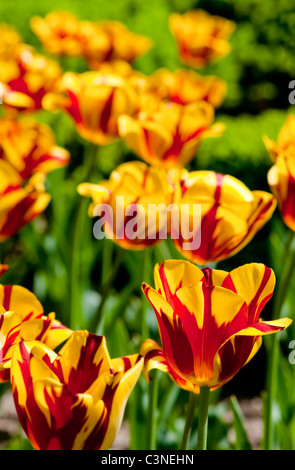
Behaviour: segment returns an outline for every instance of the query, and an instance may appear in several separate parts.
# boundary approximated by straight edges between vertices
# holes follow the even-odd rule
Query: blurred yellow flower
[[[61,76],[61,70],[58,64],[54,61],[36,52],[32,47],[25,45],[21,45],[18,49],[13,61],[13,66],[8,63],[9,74],[6,69],[0,71],[0,81],[2,82],[3,94],[3,103],[7,108],[17,111],[33,111],[42,109],[42,100],[46,93],[51,92],[56,89],[59,80]]]
[[[67,150],[56,145],[55,138],[51,128],[45,124],[26,117],[26,118],[15,119],[5,116],[0,118],[0,159],[6,160],[18,171],[20,176],[24,179],[31,177],[35,173],[47,173],[52,170],[68,164],[70,156]]]
[[[230,45],[228,41],[235,28],[235,23],[220,16],[213,16],[202,10],[191,10],[183,14],[175,13],[170,16],[169,23],[171,31],[174,36],[177,43],[180,58],[183,63],[194,68],[201,68],[208,64],[221,58],[229,53],[231,49]]]
[[[215,113],[212,105],[204,101],[182,105],[171,102],[166,102],[148,97],[136,116],[123,116],[119,118],[119,133],[122,138],[130,149],[140,158],[151,164],[160,165],[168,168],[184,166],[195,157],[201,141],[204,137],[212,137],[220,135],[224,131],[224,126],[218,123],[213,124]]]
[[[186,69],[179,69],[173,72],[166,69],[159,69],[148,78],[148,87],[149,91],[154,93],[164,100],[171,101],[183,105],[200,101],[206,101],[213,105],[214,108],[218,108],[223,102],[226,92],[226,83],[218,77],[212,76],[202,76],[192,70]]]
[[[67,112],[75,122],[77,130],[83,138],[99,145],[104,145],[118,138],[118,118],[123,114],[134,114],[137,104],[137,95],[133,87],[124,80],[120,76],[91,71],[80,74],[68,72],[63,75],[61,83],[61,91],[58,93],[48,94],[43,103],[45,108],[52,111],[61,109]]]

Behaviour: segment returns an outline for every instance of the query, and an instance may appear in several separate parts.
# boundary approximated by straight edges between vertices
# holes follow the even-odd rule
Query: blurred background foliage
[[[264,134],[275,140],[288,112],[294,112],[288,101],[288,83],[295,78],[295,0],[147,0],[42,0],[7,0],[0,3],[0,21],[15,26],[25,42],[31,44],[44,54],[42,47],[30,28],[30,18],[35,15],[44,16],[52,10],[68,10],[82,19],[100,20],[104,19],[119,20],[134,32],[148,36],[154,41],[154,47],[145,55],[134,63],[135,68],[148,74],[163,66],[173,70],[181,67],[175,42],[169,30],[168,19],[172,12],[183,12],[195,8],[202,8],[212,14],[223,16],[236,22],[237,28],[231,39],[232,51],[229,55],[201,71],[204,75],[215,74],[227,83],[227,97],[216,114],[216,121],[226,123],[226,130],[220,138],[203,140],[198,156],[191,166],[196,169],[210,169],[235,176],[241,180],[252,190],[257,189],[268,190],[267,175],[271,162],[262,140]],[[13,267],[3,278],[6,283],[21,284],[33,289],[43,303],[46,314],[53,309],[61,321],[68,323],[70,308],[69,292],[71,257],[71,224],[79,198],[75,190],[81,176],[82,154],[84,143],[77,134],[71,121],[63,114],[38,113],[35,117],[51,125],[56,135],[58,144],[70,150],[72,159],[68,168],[55,171],[47,176],[47,186],[53,200],[45,214],[0,248],[6,262]],[[104,312],[108,313],[104,325],[111,355],[123,355],[138,351],[140,344],[137,315],[140,305],[140,291],[139,268],[142,264],[142,253],[128,252],[113,286],[112,294],[104,306]],[[80,264],[82,309],[85,314],[85,326],[99,304],[102,294],[99,289],[106,273],[100,272],[104,256],[112,258],[117,248],[109,241],[97,242],[92,235],[92,222],[86,214],[88,202],[85,201],[85,217]],[[286,233],[277,211],[275,216],[239,254],[219,264],[220,269],[230,270],[237,266],[251,261],[262,262],[273,267],[275,271],[280,267],[281,251]],[[165,393],[168,378],[164,377],[160,386],[161,408],[160,423],[166,422],[166,426],[160,425],[159,440],[164,448],[175,447],[184,422],[182,418],[175,419],[174,408],[176,401],[181,407],[188,398],[172,388],[169,394]],[[264,346],[256,357],[220,393],[225,397],[233,394],[250,397],[262,394],[265,386],[265,351]],[[293,449],[295,432],[295,388],[287,386],[279,390],[278,422],[281,426],[281,446]],[[122,159],[137,158],[119,141],[100,149],[97,178],[106,177]],[[142,405],[130,407],[131,421],[138,431],[131,436],[140,441],[132,445],[143,446],[141,428],[145,428],[145,421],[141,418],[146,412],[146,385],[143,378],[131,399]],[[232,446],[223,438],[228,425],[223,421],[224,411],[221,403],[210,417],[209,425],[216,431],[210,434],[210,448],[228,448]],[[280,384],[294,384],[294,371],[286,359],[282,357]],[[65,70],[85,71],[87,65],[79,59],[65,59],[62,64]],[[233,405],[233,413],[239,425],[236,429],[236,436],[241,438],[245,447],[249,446],[237,410]],[[291,289],[283,313],[292,315],[295,302],[295,289]],[[151,336],[156,338],[157,328],[153,314],[148,308],[146,316]],[[289,342],[294,336],[294,325],[281,336],[287,356]],[[265,309],[264,317],[269,317],[271,302]],[[172,256],[179,256],[170,245]],[[159,253],[156,261],[161,261]]]

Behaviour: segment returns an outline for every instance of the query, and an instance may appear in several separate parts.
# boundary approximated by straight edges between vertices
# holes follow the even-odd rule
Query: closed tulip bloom
[[[166,371],[181,388],[197,393],[202,386],[209,387],[213,390],[227,383],[257,352],[262,342],[262,335],[275,333],[286,328],[292,321],[287,318],[271,321],[263,321],[260,317],[261,311],[272,296],[275,284],[275,276],[271,269],[260,263],[247,264],[228,272],[207,268],[201,269],[188,261],[168,260],[155,267],[155,288],[143,283],[143,290],[155,313],[157,318],[162,347],[152,340],[147,340],[142,344],[141,353],[145,358],[144,372],[149,380],[148,371],[154,368]]]
[[[174,102],[182,105],[202,101],[208,101],[214,108],[218,108],[222,103],[226,93],[226,83],[218,77],[212,76],[202,76],[192,70],[186,69],[179,69],[173,72],[166,69],[160,69],[150,76],[148,81],[150,90],[158,95],[161,99]]]
[[[133,152],[139,157],[150,164],[159,165],[169,168],[183,166],[192,160],[195,156],[199,147],[201,140],[206,137],[217,136],[221,134],[225,127],[220,124],[213,124],[214,118],[214,109],[212,105],[203,101],[186,105],[182,105],[171,102],[156,101],[145,103],[136,117],[128,116],[123,116],[119,118],[119,134]]]
[[[180,216],[173,224],[171,230],[171,236],[176,247],[184,257],[198,264],[203,265],[213,262],[220,261],[234,255],[247,245],[271,217],[276,207],[276,199],[272,194],[264,191],[251,191],[239,180],[229,175],[224,175],[211,171],[196,171],[190,172],[183,170],[180,179],[180,183],[182,191],[178,201]],[[198,219],[194,218],[194,212],[190,209],[196,206],[200,210]],[[200,243],[196,245],[192,244],[191,240],[197,240],[196,232],[198,234]],[[188,217],[182,219],[182,214],[184,215],[187,210]]]
[[[170,29],[176,40],[181,61],[188,66],[196,68],[201,68],[227,55],[230,51],[231,47],[228,41],[235,28],[235,23],[220,16],[213,16],[202,10],[193,10],[182,14],[175,13],[170,16],[169,21]]]
[[[0,243],[16,234],[21,228],[29,223],[36,217],[44,211],[48,205],[50,200],[50,195],[45,191],[44,178],[43,174],[37,173],[31,177],[28,181],[24,182],[18,172],[6,161],[0,159]]]
[[[11,357],[16,346],[22,339],[27,340],[37,340],[42,342],[51,348],[55,348],[63,342],[70,336],[72,332],[55,319],[55,315],[52,311],[47,317],[41,304],[34,294],[24,287],[15,285],[0,285],[0,382],[4,382],[9,381],[10,375]]]
[[[18,111],[34,111],[42,109],[42,100],[46,94],[56,89],[59,80],[61,76],[61,70],[58,64],[52,60],[38,53],[32,48],[26,45],[22,45],[18,49],[17,53],[14,58],[15,67],[9,77],[4,76],[0,71],[0,77],[2,82],[3,92],[3,104],[11,110]]]
[[[264,141],[270,156],[274,164],[270,169],[267,176],[268,182],[271,189],[278,202],[278,207],[282,218],[287,227],[294,231],[295,231],[295,116],[289,115],[286,120],[280,131],[276,142],[265,136]]]
[[[48,95],[44,103],[45,109],[54,110],[61,109],[68,113],[75,123],[77,130],[82,137],[98,145],[104,145],[118,138],[118,119],[121,114],[133,114],[137,105],[137,96],[134,89],[122,78],[116,75],[110,75],[97,72],[87,72],[80,74],[72,73],[68,72],[63,77],[61,86],[62,92],[57,94]]]
[[[22,39],[18,32],[11,26],[7,24],[0,24],[0,35],[1,39],[0,48],[0,82],[5,83],[14,77],[18,72],[17,62],[16,60],[17,52],[22,43]]]
[[[278,201],[278,207],[282,218],[287,227],[294,231],[295,231],[295,146],[290,147],[277,156],[274,164],[268,172],[267,179],[272,192]]]
[[[81,195],[92,198],[92,203],[89,210],[89,215],[93,217],[103,216],[94,228],[94,233],[97,238],[102,234],[97,230],[103,227],[108,237],[125,249],[141,250],[167,237],[170,232],[170,218],[175,189],[174,183],[163,168],[150,166],[142,162],[128,162],[121,165],[111,173],[109,180],[96,184],[83,183],[78,187],[78,191]]]
[[[51,128],[45,124],[28,118],[22,119],[14,119],[3,116],[0,120],[0,158],[7,161],[19,172],[20,176],[24,179],[30,178],[34,173],[47,173],[57,168],[63,167],[68,164],[70,156],[67,150],[56,145],[55,138]]]
[[[111,359],[108,352],[105,337],[96,336],[85,331],[76,331],[57,354],[40,343],[27,343],[22,341],[17,347],[12,360],[12,387],[14,399],[19,418],[23,428],[35,449],[40,450],[105,450],[111,446],[121,425],[125,407],[129,396],[135,386],[143,367],[143,359],[137,354],[120,358]]]

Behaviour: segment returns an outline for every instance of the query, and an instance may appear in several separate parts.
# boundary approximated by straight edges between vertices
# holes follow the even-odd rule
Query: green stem
[[[197,450],[206,450],[207,446],[207,435],[208,415],[209,405],[210,391],[210,387],[202,386],[204,387],[200,387],[199,404],[199,410],[198,431]]]
[[[186,420],[183,434],[180,446],[180,450],[187,450],[188,448],[189,440],[191,432],[194,416],[194,414],[198,397],[198,395],[192,392],[190,392],[188,405],[187,409]]]
[[[155,371],[154,375],[149,384],[149,402],[147,422],[147,450],[156,450],[156,445],[157,415],[158,390],[159,380],[158,375],[158,371]]]
[[[87,209],[88,201],[84,198],[80,196],[76,210],[76,216],[74,220],[72,232],[73,234],[72,242],[71,259],[70,288],[70,327],[73,329],[78,329],[82,327],[82,316],[80,274],[81,239],[83,234],[84,221],[87,216]],[[86,167],[86,171],[83,177],[83,181],[89,182],[91,180],[95,167],[98,147],[91,143],[87,149],[88,150],[84,164]]]
[[[270,338],[271,346],[269,353],[269,361],[267,377],[267,393],[265,415],[265,440],[264,444],[265,450],[272,450],[274,441],[274,427],[273,410],[277,392],[278,373],[279,353],[279,336],[275,334]],[[282,260],[282,270],[279,279],[274,305],[272,318],[276,319],[281,317],[281,313],[284,302],[290,283],[295,266],[295,252],[292,254],[289,266],[285,270],[285,264],[290,257],[290,253],[293,239],[295,234],[293,232],[289,232],[286,242],[283,259]]]
[[[90,330],[95,333],[102,328],[102,316],[103,308],[108,297],[110,289],[112,286],[122,262],[125,251],[123,248],[118,247],[116,257],[113,265],[108,277],[105,282],[105,283],[102,287],[102,295],[100,303],[92,320],[90,326]],[[102,335],[102,330],[98,332]]]

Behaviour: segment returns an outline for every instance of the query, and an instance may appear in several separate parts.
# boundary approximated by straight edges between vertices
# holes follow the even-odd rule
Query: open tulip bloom
[[[143,367],[143,358],[137,354],[115,359],[110,358],[104,337],[91,334],[85,331],[75,331],[57,355],[40,342],[27,343],[23,341],[19,343],[13,355],[12,364],[12,389],[16,407],[20,421],[34,448],[41,450],[92,450],[107,449],[112,445],[121,424],[127,400],[138,379]]]
[[[168,373],[174,382],[182,388],[198,394],[201,387],[208,387],[213,390],[227,383],[257,352],[262,342],[262,336],[284,330],[292,321],[287,318],[271,321],[261,321],[260,316],[261,311],[272,296],[275,284],[275,277],[273,271],[264,265],[255,263],[245,265],[228,272],[208,268],[200,269],[189,261],[168,260],[155,267],[155,288],[144,283],[142,287],[146,297],[153,308],[157,318],[162,347],[149,338],[142,345],[141,353],[145,358],[144,370],[147,377],[149,370],[157,368]]]

